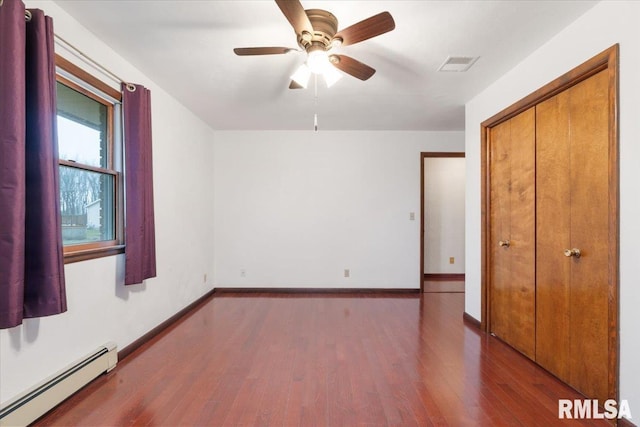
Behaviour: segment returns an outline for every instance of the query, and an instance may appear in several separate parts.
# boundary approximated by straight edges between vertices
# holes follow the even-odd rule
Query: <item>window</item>
[[[120,114],[120,93],[62,58],[57,56],[57,124],[59,155],[60,203],[65,262],[71,262],[115,254],[123,252],[122,239],[121,157]]]

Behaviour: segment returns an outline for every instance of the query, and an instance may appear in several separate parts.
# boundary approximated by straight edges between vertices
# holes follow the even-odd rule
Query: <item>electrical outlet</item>
[[[207,274],[205,273],[204,275],[203,282],[206,283],[207,281]]]
[[[240,272],[240,277],[246,277],[246,271],[245,269],[241,269]]]
[[[449,264],[453,264],[455,263],[455,259],[454,257],[450,257],[449,260]]]
[[[413,221],[415,220],[415,212],[410,212],[409,217],[410,220]]]
[[[350,276],[350,269],[345,269],[344,272],[344,276],[345,278],[349,278]]]

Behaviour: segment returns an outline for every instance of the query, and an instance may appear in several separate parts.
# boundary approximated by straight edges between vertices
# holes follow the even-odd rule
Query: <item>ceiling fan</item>
[[[375,73],[375,69],[346,55],[331,53],[332,49],[341,46],[352,45],[388,32],[395,28],[395,22],[389,12],[383,12],[338,31],[338,20],[332,13],[321,9],[304,9],[299,0],[274,0],[295,30],[298,44],[307,54],[307,60],[292,76],[290,89],[306,88],[311,74],[324,76],[329,87],[342,76],[338,70],[364,81],[368,79]],[[240,56],[284,54],[298,49],[283,47],[248,47],[234,49],[235,54]]]

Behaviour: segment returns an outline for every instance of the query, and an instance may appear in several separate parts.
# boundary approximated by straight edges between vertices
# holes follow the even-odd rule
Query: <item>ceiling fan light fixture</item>
[[[330,66],[326,69],[324,73],[323,73],[327,87],[329,88],[342,78],[342,73],[340,72],[335,68]]]
[[[311,71],[306,64],[302,64],[290,78],[301,86],[306,89],[311,75]]]
[[[310,71],[315,74],[324,74],[330,67],[328,55],[326,51],[322,49],[318,49],[309,51],[307,59],[307,64]]]

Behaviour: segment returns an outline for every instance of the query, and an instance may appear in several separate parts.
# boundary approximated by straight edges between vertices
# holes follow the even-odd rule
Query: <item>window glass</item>
[[[101,173],[60,165],[60,200],[62,219],[62,232],[64,245],[115,240],[114,224],[115,212],[114,200],[115,176],[110,174]]]
[[[99,167],[108,168],[108,143],[107,106],[58,82],[57,86],[58,104],[57,118],[59,153],[61,159]]]

